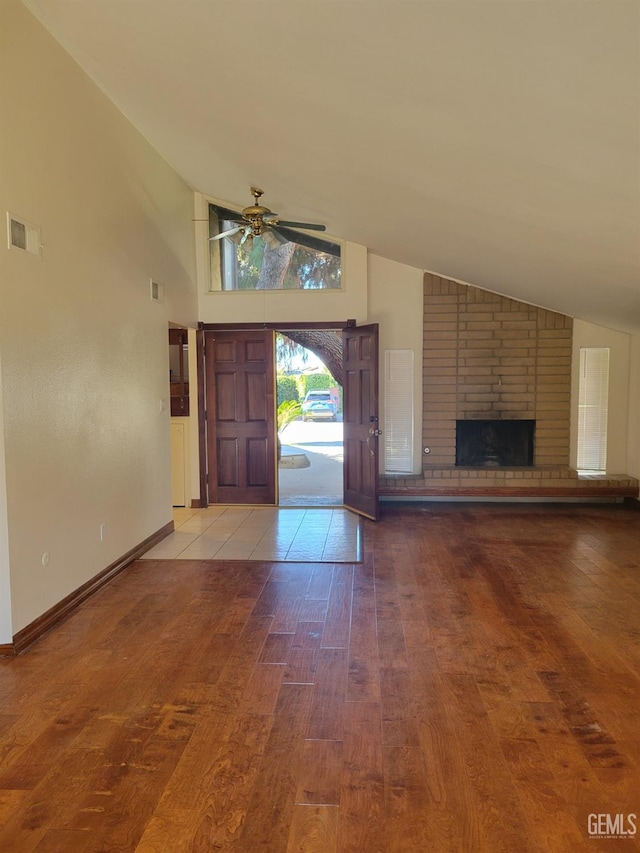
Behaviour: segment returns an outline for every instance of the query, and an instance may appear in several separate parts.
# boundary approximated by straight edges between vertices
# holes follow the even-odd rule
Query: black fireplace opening
[[[535,420],[518,419],[516,420],[457,420],[456,425],[456,466],[467,467],[533,467]]]

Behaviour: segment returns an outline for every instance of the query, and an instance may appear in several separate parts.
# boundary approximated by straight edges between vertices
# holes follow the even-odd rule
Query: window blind
[[[413,383],[414,355],[413,350],[405,349],[385,350],[385,419],[384,423],[385,473],[412,473],[413,451]]]
[[[580,349],[580,366],[578,424],[578,445],[577,466],[579,470],[604,472],[606,467],[608,407],[609,361],[610,349],[589,347]]]

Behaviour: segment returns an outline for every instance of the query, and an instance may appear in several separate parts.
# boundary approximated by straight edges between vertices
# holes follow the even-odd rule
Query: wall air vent
[[[152,301],[160,303],[163,301],[164,295],[164,286],[152,279],[150,281],[150,297]]]
[[[41,240],[40,229],[31,223],[8,212],[7,213],[7,223],[8,245],[8,249],[19,249],[25,251],[30,254],[40,257],[41,253]]]

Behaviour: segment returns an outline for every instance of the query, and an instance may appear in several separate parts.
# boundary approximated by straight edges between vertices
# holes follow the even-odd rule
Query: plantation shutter
[[[385,350],[385,395],[384,400],[385,414],[384,429],[385,451],[385,473],[412,473],[413,447],[413,370],[414,350],[404,349]]]
[[[577,466],[580,471],[606,471],[609,370],[609,348],[580,348],[580,362],[578,440],[578,449]]]

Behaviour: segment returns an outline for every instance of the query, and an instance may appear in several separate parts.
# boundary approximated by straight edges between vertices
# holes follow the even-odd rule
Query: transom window
[[[341,248],[339,244],[287,228],[278,227],[279,234],[287,238],[287,242],[279,241],[268,228],[263,235],[249,238],[241,242],[242,233],[210,241],[210,291],[299,290],[341,289]],[[226,217],[238,215],[217,205],[209,204],[210,237],[231,229],[238,223]]]

